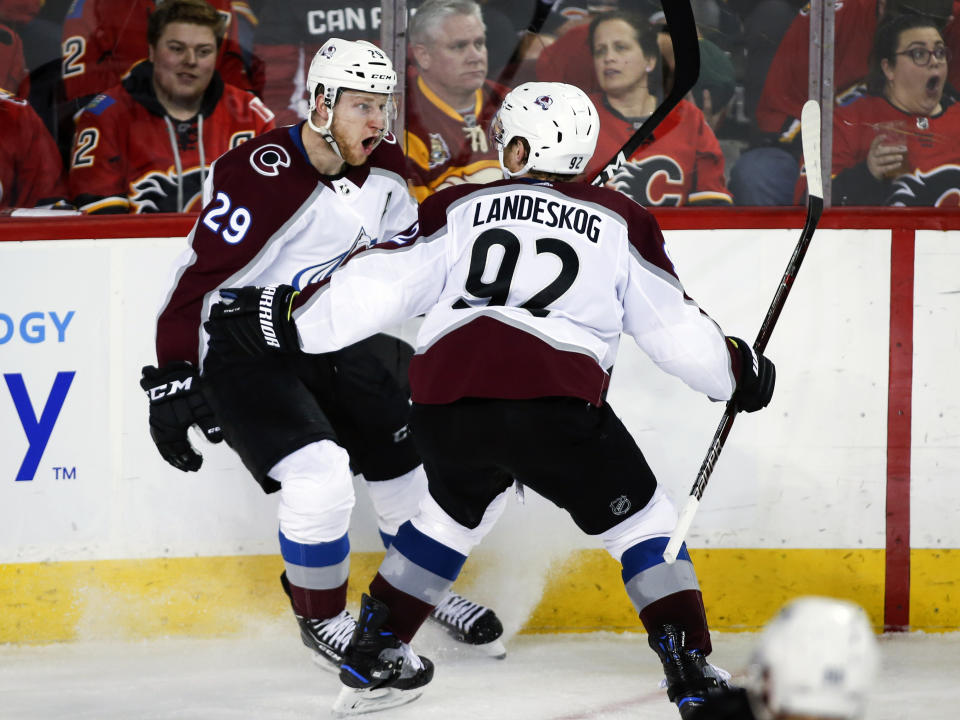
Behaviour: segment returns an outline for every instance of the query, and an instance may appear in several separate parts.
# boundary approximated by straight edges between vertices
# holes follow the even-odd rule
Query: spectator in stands
[[[0,87],[12,92],[22,93],[26,96],[29,92],[29,86],[21,87],[27,77],[27,73],[24,56],[22,40],[17,32],[11,27],[0,22]]]
[[[808,96],[810,19],[807,11],[801,11],[789,28],[774,57],[756,111],[757,124],[760,135],[731,170],[730,186],[738,205],[791,205],[794,200],[794,189],[799,173],[800,141],[799,122],[800,110]],[[833,85],[838,105],[849,101],[850,94],[861,91],[867,74],[870,48],[879,18],[910,12],[925,16],[944,30],[948,46],[960,51],[960,22],[950,21],[954,0],[846,0],[837,6],[835,17],[835,48]],[[950,72],[955,77],[960,77],[956,58]]]
[[[582,8],[570,7],[560,0],[555,14],[565,18],[565,22],[554,29],[553,35],[545,35],[541,41],[544,45],[537,55],[536,64],[536,80],[546,82],[563,82],[575,85],[589,94],[600,90],[592,64],[588,34],[590,22],[599,14],[617,9],[619,0],[607,0],[586,5]],[[643,11],[651,12],[657,7],[656,0],[642,0],[639,4]]]
[[[949,53],[937,25],[929,19],[914,15],[900,15],[882,20],[875,37],[867,83],[867,93],[835,112],[832,163],[832,198],[835,205],[875,205],[960,206],[960,105],[944,93]]]
[[[472,0],[425,0],[413,18],[409,30],[410,48],[416,62],[417,74],[407,88],[405,143],[408,177],[414,195],[419,201],[442,188],[466,182],[481,183],[502,178],[497,150],[488,139],[489,124],[508,90],[487,78],[487,51],[485,41],[485,27],[479,5]]]
[[[25,100],[0,90],[0,209],[62,206],[67,195],[61,159],[56,145],[40,118]]]
[[[149,60],[137,65],[122,82],[94,99],[77,117],[69,178],[70,194],[78,208],[90,213],[199,211],[202,184],[208,167],[220,154],[273,127],[273,115],[256,96],[223,82],[215,68],[218,45],[224,30],[224,17],[203,0],[167,0],[150,17],[147,29]]]
[[[28,67],[25,53],[26,48],[20,28],[33,19],[43,4],[41,0],[0,0],[0,87],[23,98],[29,98],[29,89]]]
[[[686,97],[701,109],[709,126],[716,134],[724,119],[733,96],[736,82],[734,66],[728,54],[712,41],[703,37],[698,23],[698,39],[700,64],[697,82]],[[659,46],[663,93],[665,95],[672,90],[676,68],[676,61],[672,38],[666,25],[664,15],[662,11],[651,17],[651,21],[657,33],[657,41]],[[717,32],[710,33],[716,38]]]
[[[66,100],[76,100],[79,107],[93,96],[114,86],[140,61],[149,55],[145,40],[149,16],[163,4],[163,0],[76,0],[71,6],[64,21],[62,36],[62,73]],[[235,0],[209,0],[211,4],[224,19],[225,31],[217,46],[217,68],[225,83],[261,94],[263,85],[262,72],[253,60],[249,50],[256,19],[246,2]]]
[[[700,110],[691,102],[682,99],[655,131],[651,139],[631,155],[609,184],[645,206],[711,205],[732,204],[732,199],[724,184],[724,159],[718,142]],[[658,105],[658,99],[649,89],[659,58],[657,39],[646,18],[623,9],[595,16],[589,27],[589,43],[593,53],[595,73],[602,92],[592,97],[600,116],[600,134],[595,155],[585,170],[586,178],[592,178],[613,157]]]

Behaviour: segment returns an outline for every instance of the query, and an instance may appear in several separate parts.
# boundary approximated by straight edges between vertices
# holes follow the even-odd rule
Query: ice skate
[[[429,618],[443,627],[446,632],[460,642],[474,646],[489,656],[500,659],[506,657],[506,648],[500,640],[503,630],[502,624],[493,610],[465,598],[454,592],[449,592],[446,598],[435,607]]]
[[[312,659],[323,670],[333,673],[337,672],[345,650],[354,632],[356,621],[348,611],[344,610],[333,618],[323,619],[313,619],[299,616],[294,609],[294,615],[298,623],[303,644],[312,651]],[[281,577],[281,582],[286,593],[292,599],[285,572]]]
[[[649,635],[649,645],[657,654],[661,660],[665,674],[665,684],[669,700],[676,704],[682,719],[694,717],[697,708],[703,705],[707,696],[727,691],[729,687],[727,681],[730,677],[729,673],[708,663],[702,651],[698,649],[685,649],[685,632],[673,625],[665,625]]]
[[[432,680],[434,667],[429,659],[415,654],[409,646],[383,627],[389,615],[389,609],[382,602],[364,594],[355,632],[345,652],[340,668],[340,680],[344,685],[332,708],[335,717],[344,717],[379,711],[408,703],[421,696],[423,687]]]

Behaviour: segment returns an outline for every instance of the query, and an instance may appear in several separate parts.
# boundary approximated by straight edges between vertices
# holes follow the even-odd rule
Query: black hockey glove
[[[761,354],[757,354],[746,341],[729,335],[726,339],[740,356],[740,370],[737,385],[732,399],[735,403],[737,411],[754,412],[767,406],[772,398],[775,384],[776,375],[774,363]]]
[[[234,361],[263,355],[270,352],[290,353],[300,351],[297,331],[291,315],[293,298],[299,293],[291,286],[282,284],[262,287],[250,287],[221,289],[220,294],[223,301],[212,306],[209,320],[203,324],[210,337],[209,348],[225,361]]]
[[[177,469],[184,471],[196,471],[202,466],[202,456],[194,450],[187,436],[187,430],[192,425],[197,424],[210,442],[219,443],[223,438],[220,428],[200,390],[198,373],[190,363],[179,361],[168,364],[162,369],[152,366],[143,366],[140,384],[149,398],[149,423],[151,435],[162,457]]]

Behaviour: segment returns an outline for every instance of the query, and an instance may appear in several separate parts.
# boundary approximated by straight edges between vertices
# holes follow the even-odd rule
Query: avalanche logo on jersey
[[[649,206],[678,206],[682,202],[684,190],[684,174],[679,165],[669,156],[655,155],[626,163],[618,169],[611,180],[611,186],[642,205]]]
[[[322,263],[305,268],[296,273],[292,282],[293,287],[298,290],[303,290],[307,285],[320,282],[329,277],[344,261],[357,252],[367,249],[375,244],[375,240],[365,232],[362,226],[357,236],[348,250]]]
[[[152,172],[131,183],[130,203],[138,213],[147,212],[181,212],[177,206],[178,188],[178,180],[174,170],[172,175],[159,172]],[[185,171],[182,176],[184,205],[183,212],[199,211],[202,190],[202,175],[200,167],[196,167]]]
[[[960,207],[960,166],[946,165],[925,173],[921,171],[903,175],[894,180],[891,193],[886,204],[894,206],[943,207]]]
[[[258,174],[268,177],[278,176],[279,172],[278,167],[288,168],[291,164],[291,159],[286,149],[277,144],[271,143],[255,149],[249,157],[249,163]]]

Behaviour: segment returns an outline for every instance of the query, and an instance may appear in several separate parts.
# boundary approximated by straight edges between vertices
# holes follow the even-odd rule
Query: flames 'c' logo
[[[289,167],[291,163],[290,157],[286,149],[279,145],[275,144],[267,144],[253,151],[249,159],[251,166],[260,174],[266,176],[276,176],[279,172],[279,167]]]
[[[553,103],[553,98],[547,95],[543,95],[536,98],[534,102],[542,108],[542,109],[547,110]]]

